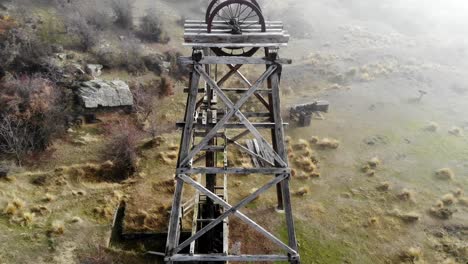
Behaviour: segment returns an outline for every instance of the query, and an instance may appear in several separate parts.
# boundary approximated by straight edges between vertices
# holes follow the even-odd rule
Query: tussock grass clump
[[[378,167],[381,163],[381,161],[378,157],[375,157],[371,158],[368,162],[368,166],[369,164],[370,168],[374,168]]]
[[[453,180],[455,177],[455,175],[453,171],[449,168],[443,168],[437,171],[436,170],[436,175],[439,179],[446,180]]]
[[[375,217],[372,217],[368,218],[367,225],[368,226],[374,226],[378,224],[379,224],[379,218],[374,216]]]
[[[425,131],[432,132],[437,132],[439,130],[440,126],[435,122],[430,122],[424,129]]]
[[[336,149],[339,147],[340,143],[338,140],[334,139],[326,138],[324,138],[320,140],[315,144],[319,147],[323,149]]]
[[[300,188],[296,191],[293,193],[297,196],[302,196],[300,197],[307,195],[310,191],[311,190],[307,187],[302,187]]]
[[[423,255],[421,248],[417,247],[410,247],[402,252],[400,255],[400,259],[403,261],[409,261],[413,263],[415,262],[413,261],[417,261],[421,259]]]
[[[35,206],[31,208],[31,212],[37,214],[41,216],[47,215],[50,211],[48,207],[44,205],[37,205],[39,206]]]
[[[459,136],[457,137],[463,136],[463,130],[459,127],[453,126],[455,127],[453,127],[449,130],[449,134],[453,135],[454,136]]]
[[[312,136],[309,141],[311,144],[317,144],[319,141],[319,137],[317,136]]]
[[[400,200],[405,201],[413,201],[414,199],[414,192],[410,190],[406,189],[403,189],[397,196]]]
[[[65,224],[61,221],[53,221],[48,231],[49,234],[52,235],[63,235],[65,232]]]
[[[468,207],[468,197],[461,197],[460,199],[459,197],[458,203],[463,206]]]
[[[299,139],[299,141],[292,146],[294,150],[304,150],[310,147],[308,142],[307,141],[303,139]]]
[[[43,199],[44,202],[51,202],[55,200],[56,200],[56,196],[53,195],[49,193],[46,193],[44,198]]]
[[[294,164],[299,168],[305,172],[309,172],[307,173],[314,172],[317,168],[317,167],[313,162],[311,159],[304,157],[298,157],[294,160]]]
[[[379,184],[376,188],[378,191],[385,192],[389,190],[390,190],[391,184],[388,182],[383,182]]]
[[[456,198],[455,197],[452,193],[450,193],[443,195],[441,198],[441,200],[445,206],[448,206],[454,204],[456,202]]]
[[[432,207],[429,211],[430,215],[432,215],[432,216],[442,220],[447,220],[451,218],[456,211],[455,210],[451,210],[447,208],[441,207]]]
[[[35,218],[35,214],[31,212],[24,212],[22,215],[20,224],[23,226],[31,226],[33,223]]]
[[[464,192],[461,188],[459,188],[455,190],[454,189],[453,193],[456,198],[459,198],[463,196]]]
[[[4,214],[9,215],[15,215],[21,212],[21,211],[25,206],[26,203],[22,200],[18,198],[14,198],[12,201],[8,202],[3,211]]]

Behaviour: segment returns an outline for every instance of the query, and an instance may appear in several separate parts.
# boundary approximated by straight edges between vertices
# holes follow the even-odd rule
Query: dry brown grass
[[[310,191],[309,187],[301,187],[293,193],[297,196],[303,196],[307,195]]]

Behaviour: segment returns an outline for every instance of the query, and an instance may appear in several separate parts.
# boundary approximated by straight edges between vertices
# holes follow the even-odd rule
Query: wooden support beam
[[[202,64],[222,64],[235,65],[238,70],[242,65],[246,65],[251,64],[249,65],[261,64],[265,65],[278,64],[291,64],[293,60],[289,59],[285,59],[281,58],[275,60],[271,60],[266,58],[256,57],[238,57],[230,56],[232,57],[222,56],[205,56],[200,60],[195,63]],[[179,57],[179,63],[185,65],[190,65],[196,62],[190,57]],[[220,85],[223,83],[219,84]]]
[[[190,245],[190,243],[198,239],[219,224],[230,215],[242,208],[254,200],[259,197],[259,195],[265,192],[273,186],[285,179],[286,175],[283,177],[276,177],[272,180],[245,198],[235,206],[230,206],[229,208],[225,207],[226,211],[217,218],[204,227],[200,230],[194,235],[183,242],[175,249],[174,248],[174,253],[178,253],[186,247]],[[208,196],[210,191],[204,187],[204,191],[200,191]],[[189,184],[192,182],[188,182]]]
[[[272,73],[276,71],[277,67],[276,65],[269,66],[265,72],[247,92],[241,97],[235,105],[233,103],[203,69],[202,67],[197,65],[193,68],[199,72],[206,82],[210,83],[211,87],[218,92],[218,95],[230,111],[224,116],[230,119],[234,113],[237,117],[239,119],[258,141],[262,142],[266,142],[266,141],[261,134],[243,114],[239,109],[248,99],[255,91]],[[271,146],[267,143],[265,146],[266,151],[268,151],[274,156],[275,160],[279,163],[281,167],[287,167],[287,165],[279,155],[275,152]],[[219,125],[220,123],[216,124]]]
[[[234,106],[232,103],[220,89],[218,85],[211,78],[200,65],[195,65],[194,70],[198,72],[198,74],[202,75],[206,82],[213,88],[217,91],[218,95],[227,105],[230,109],[226,114],[211,130],[204,139],[189,152],[187,156],[183,157],[180,167],[186,167],[188,163],[202,148],[208,144],[208,143],[219,130],[224,127],[228,120],[231,119],[241,106],[243,106],[248,99],[270,75],[276,68],[276,66],[273,66],[262,74],[262,75],[256,82],[238,101]]]
[[[280,247],[287,251],[290,255],[297,255],[297,251],[289,247],[276,237],[262,227],[245,215],[239,211],[234,210],[233,213],[234,214],[243,221],[259,232],[264,236]],[[186,175],[180,174],[178,177],[198,190],[206,195],[210,198],[216,203],[228,210],[233,207],[228,203],[220,198],[215,194],[211,192],[203,186]]]
[[[210,262],[215,261],[222,262],[220,261],[235,262],[269,262],[284,261],[288,261],[290,257],[283,255],[232,255],[214,254],[204,255],[196,254],[192,255],[184,254],[177,254],[173,256],[164,258],[166,262],[190,262],[195,261]]]
[[[236,70],[236,74],[249,86],[247,87],[251,87],[252,85],[248,79],[238,70]],[[265,109],[269,109],[269,104],[260,94],[256,93],[255,94],[255,95],[260,102],[267,108]],[[228,65],[228,66],[232,71],[234,68],[234,66],[232,65]],[[271,90],[270,89],[266,89],[269,90],[271,93]]]
[[[251,122],[252,126],[256,128],[263,129],[268,129],[273,128],[275,127],[275,123],[261,122]],[[245,128],[245,125],[242,123],[226,123],[223,128],[230,129],[234,129]],[[194,128],[199,129],[208,128],[213,126],[209,124],[200,124],[198,123],[193,125]],[[184,127],[185,123],[186,122],[177,122],[176,125],[178,127]],[[281,125],[286,126],[290,125],[288,124],[290,123],[284,123]]]
[[[291,169],[289,168],[277,168],[271,167],[249,168],[236,168],[232,167],[228,168],[208,167],[195,167],[191,168],[179,168],[175,171],[178,173],[193,174],[219,174],[238,175],[259,174],[263,175],[274,174],[290,173]]]

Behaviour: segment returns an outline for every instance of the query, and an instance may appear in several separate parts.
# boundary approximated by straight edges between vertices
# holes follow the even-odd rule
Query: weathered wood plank
[[[203,65],[206,64],[225,64],[230,65],[238,70],[241,67],[238,65],[255,64],[269,65],[274,64],[291,64],[293,60],[289,59],[285,59],[281,58],[273,61],[269,59],[265,58],[255,57],[236,57],[230,56],[232,57],[218,56],[204,56],[200,61],[196,62],[190,57],[180,57],[178,61],[181,64],[186,65],[190,65],[196,63]],[[232,73],[229,77],[233,74],[237,74],[236,71],[231,68]],[[217,84],[220,85],[222,84]]]
[[[176,173],[197,174],[221,174],[238,175],[261,174],[261,175],[274,174],[290,173],[290,168],[278,168],[270,167],[272,168],[267,167],[259,168],[233,168],[235,167],[227,168],[205,167],[195,167],[191,168],[178,168]]]
[[[260,33],[245,33],[241,34],[219,33],[184,33],[184,39],[185,43],[191,43],[195,44],[208,43],[229,44],[230,45],[234,44],[247,43],[263,44],[264,43],[288,43],[290,36],[287,32],[262,32]]]
[[[252,162],[254,166],[255,167],[260,167],[260,164],[258,160],[257,159],[257,155],[255,151],[255,148],[251,140],[247,140],[246,142],[248,150],[250,151],[251,155],[250,155]]]
[[[207,29],[205,28],[186,28],[184,32],[187,33],[208,33]],[[211,33],[216,34],[231,34],[232,30],[233,29],[226,28],[228,29],[217,29],[211,30],[210,34]],[[265,30],[266,33],[279,33],[283,32],[283,29],[279,28],[270,28]],[[260,28],[256,29],[243,29],[242,32],[247,33],[260,33],[262,32]]]
[[[206,21],[202,20],[187,19],[186,21],[185,19],[185,24],[206,24]],[[281,21],[267,21],[269,20],[265,21],[265,24],[283,24],[283,22]],[[223,21],[218,21],[216,20],[212,22],[215,24],[224,24],[227,22]],[[256,21],[254,21],[246,21],[246,23],[252,23]]]
[[[181,178],[177,178],[176,187],[171,211],[171,215],[169,223],[168,232],[168,236],[166,246],[166,255],[173,255],[173,250],[177,247],[178,243],[177,234],[179,230],[180,216],[180,209],[182,197],[183,187],[184,182]]]
[[[284,47],[288,46],[288,43],[231,43],[233,44],[225,43],[182,43],[183,46],[188,46],[196,48],[211,48],[215,47],[222,48],[232,48],[230,47],[239,48],[249,48],[253,47],[266,48],[275,48]]]
[[[259,262],[264,261],[262,262],[288,261],[289,257],[284,255],[229,255],[217,254],[201,255],[197,254],[193,255],[183,254],[178,254],[171,257],[166,257],[165,260],[166,262],[171,261],[183,262],[196,261],[228,261],[235,262],[233,261],[246,262]]]

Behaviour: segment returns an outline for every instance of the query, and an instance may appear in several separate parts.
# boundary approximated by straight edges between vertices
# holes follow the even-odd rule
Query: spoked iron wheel
[[[229,29],[231,34],[241,34],[247,32],[266,32],[266,27],[265,20],[259,7],[251,1],[243,0],[229,0],[220,3],[213,9],[207,22],[208,29],[208,33],[211,33],[218,26],[222,25],[226,28]],[[214,53],[219,56],[244,56],[248,57],[252,56],[257,52],[259,48],[229,47],[224,48],[212,48]],[[225,27],[226,24],[229,27]]]
[[[222,0],[212,0],[209,5],[207,9],[205,19],[205,21],[207,24],[210,17],[212,11],[219,5],[224,1]],[[256,0],[251,0],[251,2],[261,10],[260,6]]]

